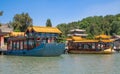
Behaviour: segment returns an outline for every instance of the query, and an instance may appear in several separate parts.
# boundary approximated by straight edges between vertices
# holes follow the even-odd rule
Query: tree
[[[21,14],[16,14],[13,19],[13,21],[9,24],[11,24],[15,32],[16,31],[21,31],[22,32],[26,30],[28,28],[26,27],[32,26],[32,19],[29,15],[28,13],[23,13]]]
[[[111,33],[114,34],[112,33],[119,34],[120,36],[120,21],[113,21],[111,27],[112,28]]]
[[[67,37],[67,35],[71,29],[77,29],[77,28],[81,29],[85,29],[88,35],[87,39],[88,38],[94,38],[95,35],[98,35],[103,33],[104,31],[104,34],[110,35],[114,34],[112,33],[119,34],[120,36],[120,14],[116,14],[118,15],[113,15],[99,16],[93,16],[87,17],[83,19],[80,21],[74,21],[64,25],[62,24],[57,25],[57,26],[63,33],[63,37]]]
[[[52,24],[50,19],[47,19],[46,23],[46,27],[52,27]]]
[[[3,15],[3,11],[0,11],[0,16],[2,16]],[[0,22],[0,27],[2,25]]]
[[[64,22],[63,24],[57,25],[57,28],[62,32],[62,36],[63,34],[65,38],[66,37],[68,33],[68,29],[66,24]]]
[[[0,11],[0,16],[4,15],[3,14],[3,11]]]
[[[68,30],[67,25],[64,23],[57,25],[57,27],[62,33],[59,37],[59,42],[65,42],[66,36],[67,38]]]

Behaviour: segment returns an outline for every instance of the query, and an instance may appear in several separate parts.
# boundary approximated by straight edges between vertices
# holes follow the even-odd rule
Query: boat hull
[[[74,50],[69,50],[68,53],[75,54],[110,54],[114,53],[114,49],[113,51],[110,47],[109,49],[107,49],[103,51],[86,51]]]
[[[27,49],[21,50],[8,50],[4,53],[7,55],[12,55],[25,56],[59,56],[64,53],[65,49],[65,44],[61,43],[43,43],[41,44],[35,48],[34,48],[30,50],[25,50]]]

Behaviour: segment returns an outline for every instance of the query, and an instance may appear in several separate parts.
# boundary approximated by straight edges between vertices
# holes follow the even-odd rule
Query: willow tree
[[[52,27],[52,24],[50,19],[47,19],[46,23],[46,27]]]

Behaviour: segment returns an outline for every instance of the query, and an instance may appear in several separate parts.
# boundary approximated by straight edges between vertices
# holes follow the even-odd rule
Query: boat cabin
[[[79,51],[101,51],[107,49],[109,49],[112,45],[113,40],[111,40],[109,36],[105,35],[98,35],[100,36],[95,36],[95,39],[88,39],[77,36],[72,36],[72,37],[67,39],[68,43],[67,46],[68,44],[68,51],[74,50]]]
[[[38,26],[34,26],[32,27],[28,27],[26,31],[23,33],[25,34],[21,33],[22,34],[18,33],[19,35],[20,36],[15,36],[14,38],[14,36],[9,38],[8,40],[8,44],[7,47],[8,45],[7,49],[10,50],[20,50],[25,49],[29,50],[34,48],[38,46],[42,43],[52,43],[56,42],[56,41],[58,37],[62,32],[58,29],[54,27],[44,27]]]

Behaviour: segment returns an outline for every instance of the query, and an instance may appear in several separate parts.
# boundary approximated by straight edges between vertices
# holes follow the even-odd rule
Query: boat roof
[[[58,28],[54,27],[48,27],[36,26],[31,26],[33,27],[28,27],[26,31],[30,31],[34,30],[35,32],[48,33],[59,33],[57,34],[62,33]]]
[[[79,42],[84,42],[86,43],[89,42],[87,43],[92,42],[113,42],[115,40],[111,39],[101,39],[103,40],[95,39],[87,39],[77,36],[72,36],[71,38],[67,38],[68,41]]]
[[[98,39],[100,38],[105,39],[109,39],[110,37],[110,36],[103,34],[99,35],[94,37]]]
[[[71,36],[72,40],[77,41],[83,40],[83,38],[79,36],[72,36],[72,38]]]
[[[65,40],[70,41],[72,40],[72,38],[68,38]]]
[[[11,31],[10,36],[14,36],[12,37],[17,36],[24,36],[24,32],[12,32]]]

